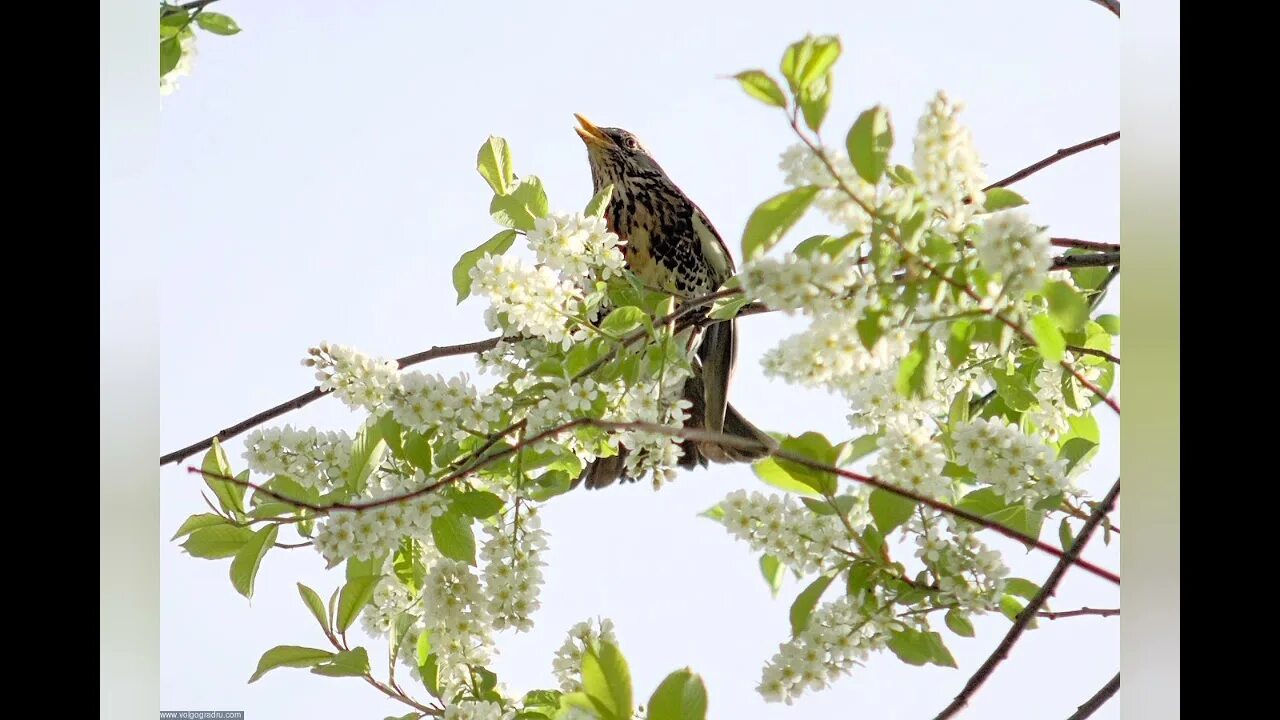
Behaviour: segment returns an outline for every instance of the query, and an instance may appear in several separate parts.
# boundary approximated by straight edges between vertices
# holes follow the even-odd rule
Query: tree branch
[[[765,450],[772,456],[817,470],[830,473],[895,494],[966,520],[1059,558],[1061,563],[1078,566],[1091,573],[1116,584],[1120,582],[1119,576],[1076,556],[1068,560],[1069,553],[981,516],[885,482],[876,478],[822,463],[788,451],[768,447],[750,438],[691,428],[681,428],[645,422],[616,422],[585,418],[578,418],[525,438],[504,449],[478,458],[465,468],[449,474],[436,482],[408,493],[360,503],[338,502],[322,505],[290,498],[252,482],[194,467],[188,467],[188,472],[246,487],[286,504],[320,513],[327,513],[335,510],[362,511],[406,501],[438,490],[476,471],[514,454],[525,448],[578,427],[595,427],[609,432],[640,431],[699,441],[733,446],[744,449]],[[522,420],[496,435],[502,437],[524,424]],[[1087,522],[1080,535],[1083,539],[1091,529]]]
[[[1119,139],[1120,132],[1116,131],[1058,151],[1052,155],[1024,168],[1001,180],[986,187],[984,191],[1007,186],[1023,179],[1066,158],[1092,148],[1106,145]]]
[[[1052,245],[1058,247],[1085,249],[1102,252],[1119,252],[1121,248],[1119,244],[1090,241],[1068,238],[1063,238],[1055,237],[1050,239]]]
[[[1118,19],[1121,15],[1121,10],[1119,0],[1090,0],[1090,1],[1103,7],[1114,14]],[[1118,683],[1118,675],[1117,677],[1117,685]]]
[[[1119,608],[1105,609],[1096,609],[1085,607],[1075,610],[1055,612],[1047,611],[1039,611],[1036,616],[1051,620],[1081,616],[1096,616],[1105,617],[1118,616],[1121,612]]]
[[[1070,716],[1067,720],[1084,720],[1092,715],[1115,695],[1120,685],[1120,676],[1118,672],[1109,682],[1083,704],[1078,707],[1077,711]]]
[[[215,435],[159,457],[161,466],[171,463],[178,463],[196,453],[211,447],[214,439],[223,442],[267,421],[303,407],[327,395],[329,391],[322,390],[317,386],[310,391],[263,411],[220,431]],[[400,369],[430,360],[445,357],[480,353],[491,349],[497,345],[499,338],[492,338],[487,340],[448,346],[437,346],[424,351],[397,359]]]
[[[1075,541],[1055,566],[1039,592],[1018,615],[1010,629],[994,651],[967,682],[962,690],[946,708],[936,716],[935,720],[946,720],[959,712],[1005,658],[1049,597],[1053,595],[1070,566],[1076,562],[1095,530],[1112,508],[1120,492],[1120,482],[1118,478],[1113,486],[1082,527]]]
[[[1120,252],[1111,252],[1057,256],[1053,260],[1052,270],[1088,267],[1118,266],[1120,262]]]
[[[1105,351],[1098,349],[1071,345],[1067,345],[1065,349],[1080,354],[1086,354],[1101,357],[1117,365],[1121,364],[1119,358]]]

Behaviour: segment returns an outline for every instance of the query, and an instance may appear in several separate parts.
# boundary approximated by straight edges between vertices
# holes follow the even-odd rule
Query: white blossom
[[[528,233],[529,246],[535,253],[539,262],[559,272],[564,279],[576,283],[585,289],[591,280],[621,276],[625,268],[625,260],[618,246],[619,239],[617,235],[609,231],[603,218],[576,214],[553,214],[535,220],[534,228]]]
[[[510,627],[520,631],[531,630],[533,625],[530,615],[540,607],[538,594],[543,581],[541,567],[545,565],[541,557],[547,545],[545,532],[541,528],[541,519],[534,508],[524,504],[517,523],[503,521],[484,528],[487,539],[481,550],[481,559],[485,562],[483,571],[489,611],[494,629],[499,630]]]
[[[1026,214],[1010,210],[994,214],[984,221],[974,241],[980,262],[988,271],[1002,280],[1006,288],[1005,292],[1012,297],[1016,298],[1029,291],[1036,291],[1044,284],[1048,271],[1052,265],[1051,244],[1045,228],[1031,224]]]
[[[820,515],[793,501],[790,497],[738,490],[729,494],[717,505],[723,512],[721,523],[731,535],[746,542],[752,550],[772,555],[785,565],[801,573],[811,573],[837,565],[844,557],[838,550],[847,548],[850,542],[845,527],[835,514]],[[846,518],[856,531],[861,531],[871,521],[865,495],[858,491]]]
[[[984,174],[968,130],[959,124],[957,117],[963,106],[952,102],[945,92],[939,91],[928,105],[925,113],[919,120],[914,149],[914,168],[925,196],[947,219],[947,229],[954,233],[962,230],[976,212],[983,207],[985,196],[982,189],[986,185]]]
[[[569,631],[566,640],[556,652],[553,662],[553,673],[562,691],[566,693],[574,692],[581,689],[580,677],[582,658],[588,647],[601,641],[606,641],[612,644],[617,644],[613,622],[606,618],[594,620],[589,620],[575,624]]]

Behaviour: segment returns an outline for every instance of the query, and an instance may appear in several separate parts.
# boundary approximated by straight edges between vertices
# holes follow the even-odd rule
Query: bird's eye
[[[634,137],[627,137],[624,141],[624,145],[627,150],[634,151],[638,149],[638,143]]]

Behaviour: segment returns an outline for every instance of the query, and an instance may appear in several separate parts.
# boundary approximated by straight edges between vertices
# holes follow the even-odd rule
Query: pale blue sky
[[[470,3],[223,0],[214,8],[234,16],[245,31],[231,39],[202,34],[193,74],[162,105],[158,171],[163,258],[161,285],[161,446],[169,451],[310,387],[313,379],[299,363],[309,346],[326,339],[394,358],[429,346],[485,338],[478,300],[455,307],[449,271],[459,255],[495,232],[486,210],[491,193],[473,169],[476,148],[491,133],[512,142],[517,172],[542,176],[554,208],[577,211],[590,197],[590,177],[571,113],[634,131],[713,221],[736,254],[744,221],[757,203],[783,188],[776,157],[793,139],[783,119],[720,77],[754,66],[774,70],[784,46],[807,32],[840,34],[845,41],[827,133],[837,144],[858,112],[877,102],[890,108],[900,142],[894,157],[907,162],[916,117],[938,88],[962,100],[982,158],[995,179],[1063,147],[1119,128],[1118,21],[1087,0],[931,2],[650,2]],[[787,608],[800,587],[789,580],[778,599],[771,599],[748,549],[698,513],[735,488],[766,489],[744,465],[688,473],[656,494],[646,485],[568,494],[545,507],[550,563],[533,632],[501,638],[497,671],[513,692],[551,685],[551,656],[571,624],[590,616],[611,616],[642,700],[670,670],[689,665],[707,680],[713,718],[931,718],[956,692],[1009,626],[1001,616],[979,621],[977,639],[947,638],[961,670],[909,667],[887,654],[794,706],[766,705],[754,691],[762,666],[788,634]],[[296,595],[298,579],[326,594],[340,581],[312,550],[272,551],[263,563],[252,604],[231,589],[226,562],[191,559],[167,542],[162,551],[162,709],[244,709],[248,718],[380,718],[405,711],[358,680],[322,678],[287,668],[246,686],[260,653],[277,644],[320,645],[324,641]],[[978,696],[966,718],[1065,717],[1119,669],[1118,620],[1086,617],[1048,622],[1027,636]],[[1018,185],[1033,216],[1057,235],[1116,242],[1119,228],[1119,153],[1115,145],[1070,159]],[[850,435],[841,401],[763,379],[758,357],[799,326],[794,319],[765,315],[744,321],[733,402],[768,430]],[[162,470],[162,538],[202,506],[196,479],[172,466]],[[1092,576],[1071,572],[1054,605],[1059,608],[1118,606],[1119,592]],[[1118,422],[1106,411],[1098,413],[1107,444],[1082,483],[1100,495],[1118,474]],[[296,425],[351,428],[359,418],[328,399],[283,419]],[[1041,581],[1052,563],[997,542],[1016,574]],[[1097,544],[1088,557],[1118,570],[1119,547]],[[430,367],[449,374],[467,368],[466,360],[445,360]],[[228,444],[239,469],[242,438]],[[1114,700],[1097,718],[1119,717]],[[795,232],[826,227],[815,217]]]

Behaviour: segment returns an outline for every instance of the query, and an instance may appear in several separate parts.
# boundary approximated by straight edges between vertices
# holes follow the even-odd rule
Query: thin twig
[[[1119,358],[1105,351],[1098,349],[1071,345],[1067,345],[1066,349],[1075,353],[1091,355],[1103,358],[1117,365],[1121,364]]]
[[[1112,508],[1120,492],[1120,482],[1118,478],[1105,497],[1082,527],[1078,536],[1054,568],[1036,595],[1018,615],[1008,632],[993,652],[974,674],[955,698],[934,720],[943,720],[952,717],[959,712],[1005,658],[1049,597],[1053,595],[1070,566],[1078,559],[1095,530]]]
[[[1115,695],[1120,685],[1120,673],[1117,673],[1113,678],[1074,712],[1067,720],[1084,720],[1092,715]]]
[[[1121,612],[1119,608],[1101,609],[1096,609],[1085,607],[1075,610],[1054,612],[1048,611],[1039,611],[1036,616],[1050,620],[1081,616],[1094,616],[1105,617],[1118,616]]]
[[[1120,131],[1116,131],[1058,151],[1056,153],[1020,170],[1005,178],[984,188],[984,191],[1007,186],[1023,179],[1068,157],[1093,148],[1109,144],[1120,138]]]
[[[1090,241],[1068,238],[1063,238],[1056,237],[1050,238],[1051,246],[1060,247],[1082,249],[1101,252],[1119,252],[1121,248],[1119,244]]]
[[[1069,255],[1064,255],[1053,258],[1052,270],[1091,267],[1120,266],[1120,251],[1112,252]]]

